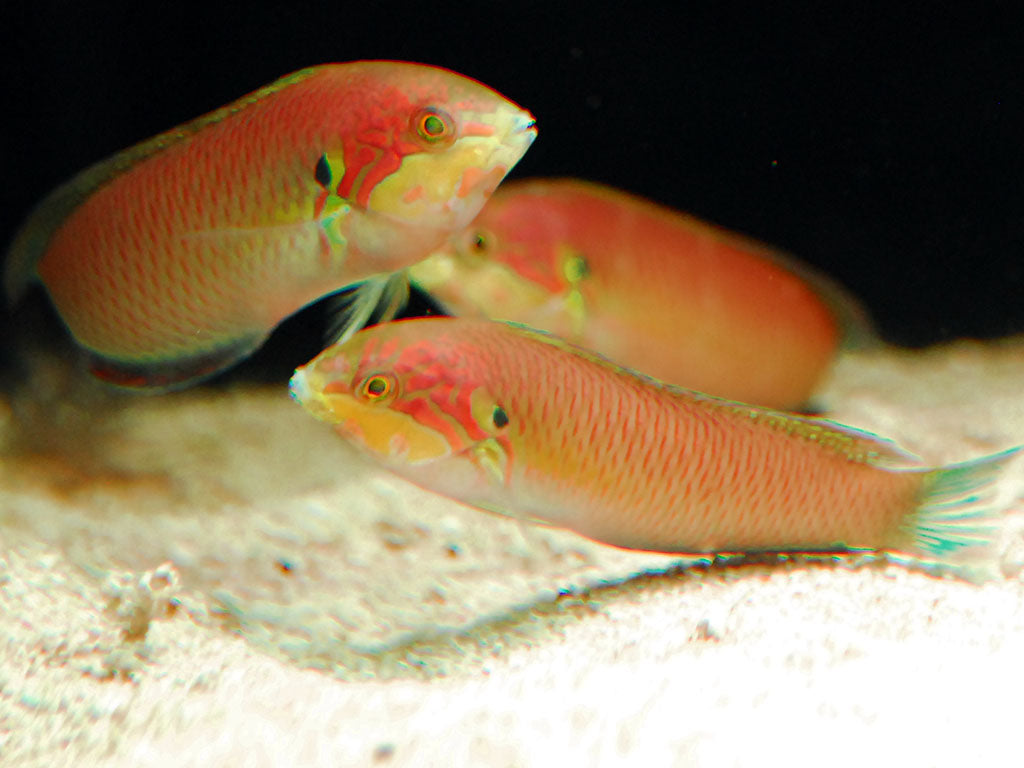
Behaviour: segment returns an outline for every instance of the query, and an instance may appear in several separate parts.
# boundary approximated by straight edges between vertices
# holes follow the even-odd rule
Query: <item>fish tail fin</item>
[[[950,570],[959,576],[974,580],[984,580],[994,576],[998,569],[1003,527],[1001,519],[1008,505],[1000,499],[1002,486],[999,481],[1009,463],[1019,456],[1024,446],[1019,446],[995,454],[925,472],[918,505],[912,513],[905,518],[901,527],[901,549],[913,553],[913,561],[936,570]]]
[[[46,220],[48,212],[45,208],[37,207],[16,234],[8,249],[4,263],[3,287],[8,307],[15,307],[36,277],[36,268],[49,242],[51,236],[52,228]]]
[[[104,164],[100,163],[86,169],[67,182],[57,187],[31,209],[9,246],[4,264],[3,287],[9,307],[16,305],[32,283],[38,279],[37,266],[48,248],[51,238],[71,213],[103,180],[101,170]]]
[[[331,345],[344,342],[361,329],[373,321],[378,323],[393,320],[409,301],[409,276],[405,269],[390,274],[372,277],[350,290],[334,298],[328,311],[332,316],[326,336],[327,345]]]

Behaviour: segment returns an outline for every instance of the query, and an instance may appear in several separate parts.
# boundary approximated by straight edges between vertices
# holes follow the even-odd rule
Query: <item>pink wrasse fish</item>
[[[770,247],[647,200],[602,185],[571,179],[534,179],[503,184],[470,227],[444,249],[411,269],[412,278],[452,314],[515,321],[549,332],[667,382],[724,397],[780,408],[795,408],[805,403],[828,371],[839,348],[854,337],[867,338],[868,323],[856,302],[829,280]]]
[[[999,474],[1018,449],[958,465],[930,469],[878,436],[834,423],[712,397],[662,384],[546,334],[497,322],[443,317],[408,320],[368,328],[328,350],[296,372],[291,384],[292,397],[375,460],[422,487],[479,508],[522,519],[569,528],[592,539],[623,548],[686,553],[775,551],[824,552],[865,549],[900,553],[922,561],[966,568],[992,554]]]
[[[230,104],[119,153],[87,169],[59,187],[36,207],[11,245],[5,273],[8,296],[15,301],[33,279],[41,281],[74,338],[88,352],[94,373],[124,387],[177,387],[225,368],[253,351],[282,319],[314,300],[362,280],[349,324],[352,331],[379,301],[405,289],[404,269],[467,225],[537,135],[531,114],[475,80],[436,67],[395,61],[362,61],[318,66],[293,73]]]

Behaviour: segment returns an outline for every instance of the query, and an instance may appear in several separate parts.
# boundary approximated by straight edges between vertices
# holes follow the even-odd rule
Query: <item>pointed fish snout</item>
[[[289,382],[289,391],[292,399],[301,405],[305,405],[309,399],[310,394],[309,387],[304,367],[300,367],[294,373]]]

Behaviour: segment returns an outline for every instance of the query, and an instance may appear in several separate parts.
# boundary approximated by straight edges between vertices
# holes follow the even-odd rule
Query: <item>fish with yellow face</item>
[[[15,301],[32,281],[40,280],[75,340],[88,352],[91,370],[102,379],[124,386],[155,389],[181,386],[221,370],[251,353],[282,319],[321,297],[360,281],[348,327],[355,329],[381,300],[394,303],[407,284],[402,271],[469,223],[537,134],[532,116],[497,92],[467,77],[437,67],[394,61],[364,61],[317,66],[291,74],[226,106],[123,151],[79,173],[48,196],[34,210],[10,247],[5,273],[8,296]]]
[[[590,538],[623,548],[698,554],[765,551],[820,552],[878,550],[954,568],[967,577],[988,573],[998,545],[999,477],[1020,449],[933,469],[878,436],[828,421],[721,399],[657,382],[549,335],[494,321],[442,317],[407,320],[371,327],[330,348],[295,373],[291,395],[313,416],[327,423],[369,457],[424,488],[484,510],[568,528]]]

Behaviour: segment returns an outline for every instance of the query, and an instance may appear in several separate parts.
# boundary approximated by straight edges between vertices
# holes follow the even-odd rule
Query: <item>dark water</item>
[[[504,3],[359,3],[133,4],[36,2],[3,8],[0,33],[7,56],[0,240],[7,242],[29,207],[57,183],[92,162],[307,64],[363,58],[399,58],[443,65],[480,79],[531,109],[539,119],[540,137],[513,175],[575,175],[625,188],[771,242],[832,274],[866,302],[885,339],[916,346],[962,336],[993,337],[1024,331],[1024,196],[1021,139],[1024,134],[1024,65],[1011,5],[961,16],[932,7],[925,19],[894,7],[880,14],[786,16],[769,4],[754,15],[723,15],[711,4],[670,12],[625,11],[622,3],[519,2]],[[315,352],[318,315],[289,322],[249,371],[286,372]],[[11,324],[0,320],[0,365],[10,366]]]

